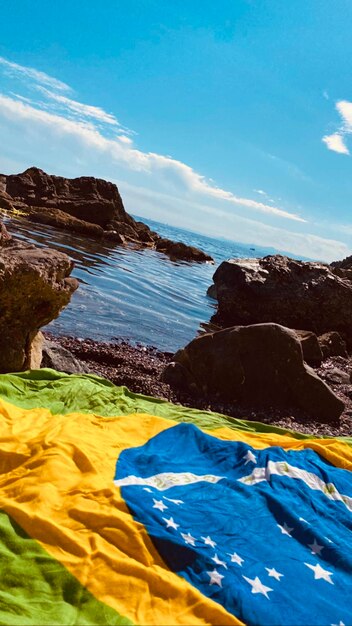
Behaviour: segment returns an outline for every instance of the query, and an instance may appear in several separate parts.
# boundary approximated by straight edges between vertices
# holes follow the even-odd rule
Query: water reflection
[[[121,338],[155,346],[173,352],[187,343],[202,329],[210,330],[208,323],[217,303],[205,295],[211,282],[216,266],[208,264],[190,264],[183,262],[173,263],[164,255],[155,251],[123,248],[110,241],[104,243],[45,225],[35,224],[23,219],[5,218],[6,226],[14,236],[41,246],[49,246],[66,253],[76,262],[73,274],[81,283],[69,305],[49,327],[51,332],[58,334],[69,334],[83,338],[89,337],[103,341]],[[143,219],[150,227],[164,237],[198,247],[212,256],[218,264],[226,258],[262,256],[276,251],[208,237],[171,226]]]
[[[206,291],[211,281],[215,266],[171,262],[167,257],[155,251],[124,248],[110,242],[100,242],[48,226],[34,223],[19,218],[6,220],[6,226],[14,236],[40,246],[49,246],[66,253],[76,262],[73,274],[81,283],[70,304],[50,326],[51,333],[66,334],[106,341],[116,338],[122,338],[156,346],[162,349],[173,351],[184,345],[196,335],[200,323],[209,320],[214,308],[214,302],[207,298]],[[173,239],[178,239],[171,227],[164,226],[163,235]],[[192,245],[197,245],[208,251],[205,243],[188,242]]]

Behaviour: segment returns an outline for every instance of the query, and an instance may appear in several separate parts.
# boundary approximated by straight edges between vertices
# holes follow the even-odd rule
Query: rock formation
[[[258,325],[238,326],[200,336],[174,355],[173,362],[166,367],[163,373],[163,380],[175,388],[211,398],[218,397],[225,401],[252,405],[278,407],[284,406],[303,409],[312,419],[324,422],[333,422],[338,419],[344,408],[344,404],[303,360],[301,345],[294,331],[275,324],[256,324]]]
[[[322,352],[323,359],[326,359],[330,357],[340,356],[344,358],[348,358],[347,348],[346,344],[343,340],[340,334],[334,331],[329,332],[325,333],[318,337],[318,341]]]
[[[12,240],[2,224],[0,243],[0,372],[18,371],[39,366],[42,336],[38,333],[39,329],[58,316],[62,308],[66,306],[70,300],[72,294],[78,286],[78,281],[70,276],[73,265],[72,261],[64,254],[53,250],[36,248],[32,245]]]
[[[333,270],[343,269],[346,270],[352,270],[352,255],[346,257],[342,260],[332,262],[330,265]]]
[[[346,341],[348,347],[352,347],[352,283],[349,279],[337,275],[330,266],[319,263],[298,261],[279,255],[275,255],[257,259],[234,259],[221,263],[213,277],[215,287],[211,287],[210,294],[217,297],[218,309],[211,321],[223,328],[235,325],[243,325],[270,322],[278,323],[293,329],[309,330],[319,335],[331,331],[338,331]]]
[[[323,355],[319,340],[316,334],[310,331],[298,330],[294,330],[295,333],[301,344],[303,356],[304,361],[310,365],[315,366],[320,366],[323,359]]]
[[[48,224],[93,237],[104,237],[119,243],[131,243],[157,249],[168,255],[173,259],[199,262],[214,261],[211,257],[198,249],[162,238],[145,224],[136,221],[125,211],[121,197],[115,184],[92,177],[82,177],[71,179],[47,174],[38,168],[32,167],[17,175],[0,175],[0,207],[9,210],[17,209],[29,215],[32,220]]]

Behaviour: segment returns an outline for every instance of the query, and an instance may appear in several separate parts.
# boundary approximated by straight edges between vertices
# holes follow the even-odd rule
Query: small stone
[[[324,378],[327,380],[332,383],[339,384],[350,384],[350,374],[347,373],[343,371],[338,368],[334,368],[327,370],[324,374]]]

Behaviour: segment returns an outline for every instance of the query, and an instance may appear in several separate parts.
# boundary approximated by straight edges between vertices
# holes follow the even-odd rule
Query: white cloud
[[[123,143],[128,144],[132,144],[132,139],[129,137],[125,135],[119,135],[115,138],[118,140]]]
[[[327,146],[329,150],[342,154],[350,155],[350,154],[348,149],[344,142],[342,135],[339,133],[333,133],[335,134],[323,136],[322,140]]]
[[[344,100],[343,100],[336,102],[336,108],[343,120],[344,124],[344,129],[347,133],[352,131],[352,103],[348,101]]]
[[[345,142],[346,137],[352,133],[352,102],[345,100],[336,101],[335,107],[342,119],[342,123],[337,131],[333,134],[324,136],[322,140],[327,146],[329,150],[331,150],[341,154],[350,155],[349,150]]]
[[[306,219],[279,206],[261,189],[254,190],[262,201],[239,196],[216,185],[212,179],[204,177],[188,165],[167,155],[141,151],[134,146],[129,131],[122,126],[114,115],[98,107],[85,104],[70,98],[61,92],[70,90],[69,86],[41,72],[12,63],[0,57],[0,64],[7,74],[23,78],[44,96],[40,102],[27,98],[28,94],[0,94],[0,140],[4,148],[0,160],[0,165],[9,173],[34,165],[56,173],[68,176],[93,175],[113,180],[119,185],[128,211],[215,236],[222,236],[237,241],[272,247],[308,257],[330,260],[348,255],[349,249],[344,243],[305,232]],[[301,232],[293,232],[271,225],[275,218],[285,219],[289,227]],[[250,213],[260,215],[267,223],[249,217]],[[280,163],[291,171],[294,166],[281,159]],[[303,174],[296,168],[293,173],[302,180]],[[347,118],[348,109],[344,106],[341,110]]]
[[[105,137],[91,122],[68,119],[62,116],[44,111],[4,95],[0,95],[0,112],[9,119],[17,123],[21,120],[25,123],[36,124],[38,129],[50,129],[58,135],[68,135],[75,138],[84,143],[87,147],[109,155],[117,163],[133,170],[147,173],[154,176],[158,176],[159,183],[163,186],[171,187],[177,193],[192,193],[227,202],[233,205],[247,208],[268,215],[304,223],[306,220],[299,216],[283,209],[250,199],[237,196],[231,192],[209,184],[205,177],[196,172],[189,166],[177,160],[151,152],[146,153],[132,147],[128,142]]]
[[[120,125],[114,115],[106,112],[100,107],[84,104],[57,93],[51,91],[41,86],[38,88],[45,97],[53,100],[68,109],[84,117],[88,117],[107,124],[118,126]]]
[[[71,88],[63,82],[55,78],[50,76],[43,72],[30,67],[23,66],[9,61],[3,57],[0,57],[0,64],[5,72],[7,74],[11,76],[28,79],[37,83],[51,87],[52,89],[56,89],[60,91],[71,91]]]
[[[177,226],[184,226],[186,221],[189,228],[207,235],[215,237],[222,237],[244,243],[267,247],[272,247],[298,255],[327,262],[348,256],[351,252],[349,247],[343,242],[318,236],[311,233],[292,232],[262,223],[256,220],[230,213],[223,209],[197,202],[183,199],[153,191],[147,188],[133,185],[119,179],[118,185],[128,209],[143,217],[150,217],[152,211],[154,219],[161,221],[165,220],[165,210],[168,216],[168,223]],[[138,207],[133,211],[133,207]]]
[[[344,243],[337,240],[320,237],[311,233],[300,233],[270,226],[248,218],[227,215],[227,219],[241,225],[241,241],[245,243],[255,243],[259,240],[261,245],[271,247],[271,246],[299,255],[328,262],[347,256],[351,253],[350,248]],[[219,217],[225,217],[221,211],[216,211]],[[210,213],[214,211],[212,207],[207,207]]]

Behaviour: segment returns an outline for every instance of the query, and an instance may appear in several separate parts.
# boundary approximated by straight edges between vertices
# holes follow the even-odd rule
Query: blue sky
[[[15,0],[3,4],[0,32],[0,172],[14,174],[33,164],[51,173],[69,176],[95,175],[118,183],[127,211],[208,234],[244,242],[284,249],[299,255],[330,260],[352,253],[352,179],[351,172],[352,136],[352,2],[348,0],[175,0],[106,0],[99,4],[95,1],[63,0],[56,2]]]

